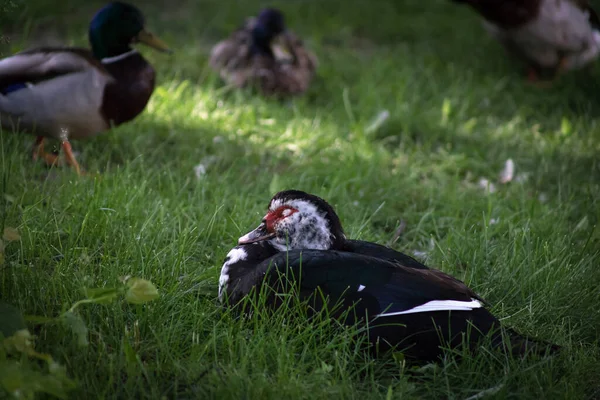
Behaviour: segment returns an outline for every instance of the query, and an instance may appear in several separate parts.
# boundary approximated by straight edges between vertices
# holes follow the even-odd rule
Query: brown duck
[[[243,27],[232,33],[230,37],[220,42],[212,48],[210,59],[210,66],[216,70],[224,81],[235,87],[255,86],[265,95],[289,96],[301,94],[307,90],[317,67],[317,57],[305,47],[301,39],[291,32],[286,30],[283,15],[279,10],[269,8],[262,11],[257,18],[249,18]]]
[[[111,2],[96,13],[90,24],[89,33],[91,49],[60,47],[35,49],[19,53],[0,61],[0,121],[3,128],[31,133],[38,135],[33,153],[34,159],[42,158],[49,164],[57,163],[57,156],[44,151],[44,138],[56,138],[61,140],[67,163],[81,175],[81,169],[73,154],[69,140],[87,138],[131,120],[143,111],[154,89],[155,83],[155,70],[130,44],[140,42],[162,51],[168,51],[167,45],[144,29],[144,18],[140,10],[133,6],[122,2]]]
[[[485,18],[484,25],[491,35],[502,43],[508,51],[525,60],[529,65],[528,76],[530,80],[535,81],[541,76],[549,72],[553,77],[562,72],[583,67],[598,57],[600,50],[600,22],[597,15],[587,0],[451,0],[460,3],[467,3]]]

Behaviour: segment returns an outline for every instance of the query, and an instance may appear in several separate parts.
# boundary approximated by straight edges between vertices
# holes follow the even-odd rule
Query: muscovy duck
[[[529,63],[528,79],[536,81],[549,71],[553,77],[558,73],[582,67],[597,58],[600,52],[600,21],[587,0],[451,0],[455,2],[468,4],[484,18],[484,25],[493,37],[502,43],[509,52]]]
[[[145,29],[143,15],[136,6],[116,1],[108,4],[98,11],[90,23],[89,34],[91,49],[67,47],[47,47],[28,50],[0,60],[0,124],[5,129],[13,129],[38,135],[33,154],[34,159],[41,158],[51,165],[57,162],[56,155],[43,151],[45,137],[61,139],[67,163],[80,175],[82,170],[73,154],[69,138],[79,139],[90,137],[133,119],[143,111],[155,87],[155,70],[131,45],[140,42],[162,51],[170,52],[165,43]]]
[[[281,11],[273,8],[267,8],[262,10],[257,18],[250,18],[246,21],[245,25],[234,32],[226,39],[216,44],[211,51],[209,63],[212,68],[217,71],[225,82],[239,88],[247,86],[256,86],[262,94],[283,97],[302,94],[307,90],[316,70],[318,63],[316,56],[305,47],[301,39],[285,27],[284,17]]]
[[[258,227],[240,238],[237,246],[229,252],[222,267],[219,285],[219,298],[228,305],[235,306],[248,295],[264,287],[272,288],[266,302],[277,309],[281,302],[277,292],[290,289],[286,282],[296,286],[302,299],[311,299],[313,308],[319,309],[336,305],[331,314],[334,318],[343,317],[344,323],[368,322],[369,341],[376,353],[385,352],[393,348],[404,352],[407,359],[417,361],[435,361],[443,354],[442,345],[456,348],[465,342],[470,349],[475,349],[488,334],[494,346],[502,346],[518,356],[532,351],[542,354],[547,350],[556,351],[559,347],[523,337],[512,330],[500,329],[500,322],[484,306],[484,300],[462,282],[443,272],[426,267],[413,258],[389,248],[372,243],[347,239],[339,219],[333,208],[322,198],[297,190],[286,190],[275,195],[270,202],[267,213]],[[312,296],[316,290],[326,296]],[[348,307],[354,307],[351,313],[347,313]]]

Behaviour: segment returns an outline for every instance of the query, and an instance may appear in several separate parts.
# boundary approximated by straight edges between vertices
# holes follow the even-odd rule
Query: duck
[[[548,81],[567,71],[581,68],[589,64],[597,58],[600,52],[600,19],[587,0],[451,0],[452,2],[466,4],[471,7],[483,17],[485,29],[506,48],[508,52],[523,60],[528,64],[527,79],[532,82]]]
[[[248,86],[256,87],[262,95],[284,97],[299,95],[307,91],[318,65],[318,60],[314,53],[307,49],[301,39],[286,28],[284,15],[280,10],[273,8],[264,8],[256,18],[252,17],[247,19],[243,26],[235,31],[226,39],[216,44],[211,50],[209,64],[220,76],[226,83],[236,88],[242,88]]]
[[[244,300],[268,288],[265,304],[274,311],[282,307],[286,297],[277,295],[295,286],[301,300],[308,301],[315,313],[326,308],[331,316],[349,325],[360,324],[367,332],[370,349],[375,355],[401,351],[407,361],[418,363],[438,362],[444,355],[444,347],[456,349],[466,344],[471,352],[481,346],[485,338],[490,338],[492,346],[520,356],[532,353],[539,355],[553,354],[559,350],[559,346],[524,336],[506,327],[489,311],[487,302],[464,283],[450,275],[424,265],[412,257],[385,246],[366,241],[347,239],[338,216],[332,206],[320,197],[298,190],[285,190],[278,193],[270,200],[267,212],[258,227],[238,239],[238,244],[227,254],[221,269],[218,298],[225,306],[235,308],[244,304]]]
[[[0,60],[0,124],[3,129],[29,133],[37,136],[33,151],[33,160],[42,159],[51,166],[58,163],[57,155],[44,151],[44,141],[48,138],[60,139],[67,163],[81,176],[82,169],[74,156],[70,140],[88,138],[132,120],[144,110],[154,90],[155,84],[155,70],[132,45],[136,43],[142,43],[162,52],[171,52],[167,44],[146,29],[143,14],[136,6],[115,0],[107,4],[96,13],[89,26],[89,38],[91,49],[72,47],[43,47],[27,50]]]

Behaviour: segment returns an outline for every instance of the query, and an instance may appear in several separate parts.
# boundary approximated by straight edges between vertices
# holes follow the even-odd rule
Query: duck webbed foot
[[[32,155],[33,160],[36,161],[39,159],[43,160],[47,166],[56,166],[60,165],[59,155],[52,153],[45,152],[44,145],[45,138],[42,136],[38,136],[36,139],[33,150]]]
[[[542,76],[540,69],[534,66],[530,66],[527,71],[527,81],[531,84],[539,88],[547,88],[552,86],[552,78],[548,79],[548,78]]]
[[[85,175],[84,170],[83,172],[73,153],[72,148],[70,143],[67,139],[63,139],[62,144],[63,151],[64,151],[67,164],[73,168],[79,176]]]
[[[42,136],[38,136],[34,145],[32,157],[35,162],[40,159],[44,161],[47,166],[61,166],[65,164],[60,159],[58,154],[45,152],[44,146],[45,138]],[[81,168],[75,157],[70,142],[63,137],[61,146],[65,154],[66,164],[73,168],[79,177],[86,174]]]
[[[527,78],[529,82],[538,87],[546,88],[552,86],[553,82],[561,75],[571,69],[570,60],[565,56],[559,57],[559,60],[555,67],[544,68],[531,65],[528,70]]]

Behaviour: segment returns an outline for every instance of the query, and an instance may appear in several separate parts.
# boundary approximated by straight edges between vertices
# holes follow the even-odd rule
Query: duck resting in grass
[[[44,138],[56,138],[61,140],[67,163],[81,175],[81,169],[73,154],[69,139],[80,139],[89,137],[131,120],[143,111],[154,89],[155,83],[155,70],[131,45],[140,42],[162,51],[170,51],[165,43],[145,29],[143,16],[140,10],[132,5],[120,2],[111,2],[98,11],[92,20],[89,29],[89,38],[91,49],[64,47],[47,47],[28,50],[0,60],[0,120],[2,128],[36,134],[37,138],[33,153],[34,159],[42,158],[49,164],[57,163],[57,156],[44,151]]]
[[[249,18],[244,26],[232,33],[230,37],[220,42],[214,46],[211,52],[209,63],[212,68],[217,71],[225,82],[235,87],[255,86],[263,95],[274,95],[282,97],[302,94],[307,90],[317,67],[317,57],[305,47],[300,38],[286,29],[283,15],[280,10],[268,8],[261,11],[257,18]]]
[[[476,10],[484,19],[484,25],[491,35],[502,43],[509,52],[526,61],[529,65],[528,79],[535,82],[548,75],[553,78],[563,72],[583,67],[597,58],[600,52],[600,21],[587,0],[451,0],[458,3],[466,3]]]
[[[229,252],[222,267],[219,283],[219,299],[227,305],[235,307],[246,297],[268,287],[266,305],[276,309],[286,297],[277,294],[295,288],[301,299],[308,300],[311,307],[317,310],[327,307],[331,316],[349,324],[368,324],[368,335],[372,350],[377,354],[392,349],[404,352],[405,357],[413,361],[426,362],[438,360],[443,354],[442,346],[457,348],[465,342],[470,350],[476,349],[487,335],[493,346],[500,347],[518,356],[531,352],[539,354],[556,351],[558,347],[529,339],[501,326],[499,320],[486,309],[483,299],[461,281],[441,271],[429,268],[411,257],[384,246],[364,241],[346,239],[339,219],[333,208],[324,200],[316,196],[297,190],[286,190],[275,195],[269,204],[267,213],[258,227],[240,238],[237,246]],[[353,305],[353,312],[346,312]]]

